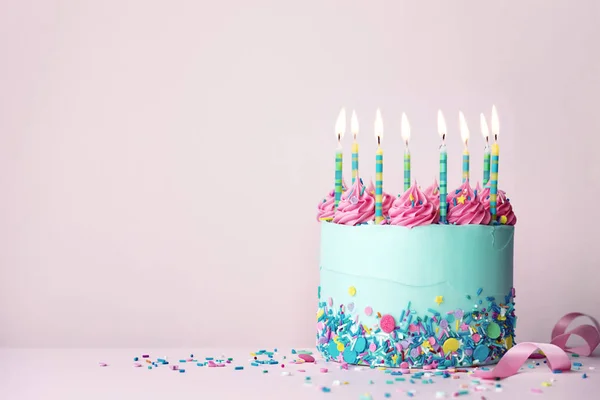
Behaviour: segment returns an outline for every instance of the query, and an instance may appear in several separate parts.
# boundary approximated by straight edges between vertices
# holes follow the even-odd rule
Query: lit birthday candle
[[[469,132],[463,112],[459,112],[459,116],[460,130],[461,137],[464,144],[463,158],[462,175],[462,182],[469,180],[470,166],[470,156],[468,148]]]
[[[489,135],[489,131],[487,123],[485,117],[482,112],[480,116],[481,126],[481,131],[485,142],[484,155],[483,178],[483,185],[485,186],[488,182],[490,178],[490,158]]]
[[[351,132],[353,136],[352,153],[352,184],[354,184],[358,174],[358,160],[359,146],[357,142],[357,136],[359,128],[357,117],[355,111],[353,111],[351,119]]]
[[[499,121],[495,104],[492,109],[491,128],[494,139],[491,151],[491,166],[490,189],[490,210],[492,219],[492,223],[497,220],[497,200],[498,186],[499,152],[498,138],[499,130]]]
[[[441,138],[440,153],[440,178],[439,187],[440,209],[440,224],[447,224],[446,214],[447,216],[447,152],[445,143],[446,133],[447,132],[445,120],[440,109],[438,112],[438,132]]]
[[[410,126],[407,117],[403,112],[401,123],[401,134],[403,139],[405,143],[404,164],[404,191],[406,191],[410,188],[411,180],[411,159],[409,147],[410,133]]]
[[[376,163],[376,172],[375,195],[375,223],[379,225],[384,218],[383,213],[382,200],[383,194],[382,190],[383,184],[383,151],[381,147],[381,141],[383,134],[383,124],[380,110],[377,109],[374,129],[377,140]]]
[[[346,113],[344,108],[342,108],[338,116],[335,127],[335,133],[338,141],[338,145],[336,150],[335,167],[335,193],[334,208],[338,208],[337,207],[341,198],[342,190],[342,177],[343,155],[343,149],[341,143],[341,139],[343,138],[346,128]]]

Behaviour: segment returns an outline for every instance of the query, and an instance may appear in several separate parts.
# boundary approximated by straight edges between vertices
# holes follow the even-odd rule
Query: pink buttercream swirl
[[[335,190],[331,190],[325,198],[318,204],[317,217],[317,221],[321,221],[323,219],[328,219],[333,218],[335,211],[334,207],[335,201]],[[344,180],[341,185],[344,192],[347,188]]]
[[[335,223],[349,225],[357,225],[371,221],[374,219],[375,211],[375,202],[374,197],[365,192],[365,188],[360,179],[356,179],[356,180],[352,187],[343,194],[340,202],[334,216],[333,222]]]
[[[501,224],[511,225],[515,225],[517,221],[516,215],[514,213],[511,202],[506,195],[506,192],[498,188],[497,201],[497,206],[496,210],[497,214],[497,221]],[[481,192],[481,201],[485,208],[488,213],[490,212],[490,186],[487,184]]]
[[[382,197],[382,210],[383,216],[387,218],[389,214],[389,211],[394,201],[394,197],[384,191],[383,190]],[[372,179],[367,189],[367,191],[371,196],[375,197],[375,184],[374,186]]]
[[[449,209],[447,217],[449,223],[459,225],[477,224],[488,225],[491,220],[491,215],[485,208],[478,195],[476,197],[467,179],[456,191],[448,194],[449,202]]]
[[[438,211],[436,206],[430,197],[420,190],[415,183],[400,197],[395,200],[389,212],[390,220],[390,225],[399,225],[411,228],[418,226],[431,224],[438,220]]]
[[[430,200],[433,203],[438,210],[439,208],[440,201],[439,196],[439,185],[436,178],[435,180],[434,178],[434,183],[430,186],[426,188],[423,192]]]

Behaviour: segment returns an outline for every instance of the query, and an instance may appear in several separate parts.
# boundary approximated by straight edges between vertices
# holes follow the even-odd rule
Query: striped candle
[[[354,184],[355,180],[357,179],[358,173],[358,155],[359,147],[357,142],[356,141],[356,137],[352,145],[352,183]]]
[[[470,155],[467,149],[465,149],[463,153],[462,177],[462,179],[463,184],[466,180],[469,180],[469,176],[470,172],[469,173],[470,165]]]
[[[490,177],[490,159],[489,136],[489,131],[487,123],[485,117],[483,113],[481,113],[480,116],[481,131],[485,142],[484,154],[483,177],[483,183],[484,187],[488,182]]]
[[[375,135],[377,139],[376,164],[375,200],[375,223],[379,224],[384,220],[382,204],[383,194],[382,188],[383,186],[383,151],[381,147],[381,139],[383,135],[383,124],[380,110],[377,108],[375,124]]]
[[[484,151],[484,156],[483,177],[483,185],[485,186],[488,182],[490,178],[490,150],[488,144],[486,144]]]
[[[440,178],[439,187],[440,209],[440,224],[446,224],[447,222],[447,152],[445,143],[446,131],[447,133],[445,120],[440,109],[438,112],[438,132],[442,141],[440,148]]]
[[[403,139],[405,143],[404,164],[404,191],[406,191],[410,188],[411,180],[411,159],[409,147],[410,133],[410,125],[407,118],[406,114],[402,112],[401,127],[401,134]]]
[[[406,148],[404,155],[404,191],[406,191],[410,188],[411,176],[411,157],[410,152],[408,148]]]
[[[358,175],[358,166],[359,168],[358,160],[359,146],[357,142],[357,136],[359,128],[357,117],[355,111],[353,111],[351,119],[351,133],[353,134],[354,140],[352,146],[352,183],[353,185]]]
[[[334,208],[337,209],[339,202],[341,198],[342,190],[342,177],[343,157],[343,153],[342,149],[340,145],[336,151],[335,172],[335,195]]]
[[[492,111],[491,124],[491,128],[494,139],[494,142],[492,146],[491,157],[491,166],[490,189],[490,210],[492,223],[496,223],[497,219],[497,205],[498,183],[499,155],[498,135],[499,133],[499,121],[496,108],[494,105]]]
[[[463,183],[469,180],[470,162],[470,156],[468,148],[469,132],[465,117],[463,113],[459,111],[459,120],[460,132],[462,140],[464,144],[463,158],[462,169],[462,181]]]
[[[440,177],[439,188],[440,210],[440,223],[446,223],[447,205],[446,201],[447,195],[447,156],[446,145],[443,143],[440,148]]]
[[[382,204],[382,200],[383,172],[383,151],[379,145],[376,154],[376,172],[375,195],[375,223],[378,224],[383,220]]]
[[[336,150],[335,165],[335,170],[334,205],[334,209],[337,209],[341,196],[343,188],[342,185],[343,163],[343,149],[341,143],[341,141],[344,135],[346,127],[346,113],[343,107],[340,112],[336,121],[335,128],[335,134],[338,141],[338,145]]]
[[[499,153],[499,147],[497,141],[492,145],[491,164],[490,192],[490,209],[492,221],[497,221],[497,204],[498,182],[498,175]]]

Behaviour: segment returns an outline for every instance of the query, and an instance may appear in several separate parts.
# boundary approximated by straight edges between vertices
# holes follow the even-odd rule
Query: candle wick
[[[498,136],[496,133],[494,136],[494,141],[497,142],[497,138]]]
[[[444,132],[442,135],[442,140],[444,143],[446,135]]]
[[[378,136],[377,137],[378,146],[380,146],[381,138],[382,137]]]
[[[338,144],[341,140],[341,135],[339,132],[337,136],[338,136]]]

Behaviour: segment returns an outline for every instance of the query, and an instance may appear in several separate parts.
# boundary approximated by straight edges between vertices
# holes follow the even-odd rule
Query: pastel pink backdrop
[[[519,218],[515,246],[515,280],[519,318],[517,339],[546,341],[555,320],[569,310],[599,315],[597,233],[600,186],[600,112],[599,1],[566,1],[294,1],[28,1],[4,0],[0,10],[0,347],[313,346],[314,318],[318,280],[319,227],[315,219],[315,205],[333,185],[334,121],[341,106],[357,110],[360,122],[361,176],[374,177],[373,119],[378,106],[384,115],[385,189],[396,194],[402,187],[401,111],[407,112],[412,128],[413,177],[426,186],[438,171],[436,112],[440,107],[447,117],[450,188],[459,184],[461,143],[458,128],[458,109],[464,112],[471,130],[472,177],[481,179],[483,143],[479,129],[479,114],[497,105],[501,120],[500,187],[508,192]],[[350,180],[350,134],[345,141],[346,179]]]

